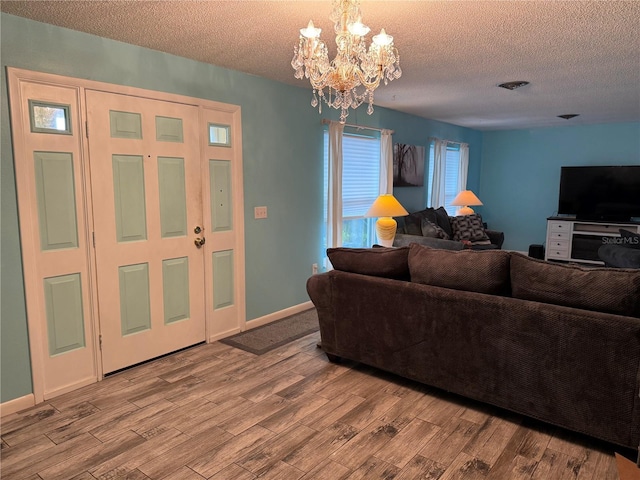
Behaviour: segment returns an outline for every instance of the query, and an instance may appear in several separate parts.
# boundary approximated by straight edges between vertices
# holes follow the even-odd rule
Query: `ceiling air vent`
[[[568,120],[575,117],[579,116],[579,114],[565,114],[561,115],[558,115],[559,118],[562,118]]]
[[[499,87],[504,88],[510,90],[514,90],[521,87],[528,85],[530,83],[527,81],[512,81],[510,82],[506,82],[498,85]]]

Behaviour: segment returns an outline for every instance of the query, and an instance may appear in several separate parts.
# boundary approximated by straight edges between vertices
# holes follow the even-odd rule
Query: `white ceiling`
[[[403,77],[376,91],[375,104],[424,117],[482,130],[513,129],[549,126],[640,121],[640,0],[603,0],[467,1],[433,0],[426,1],[362,0],[363,21],[376,33],[383,27],[392,35],[400,54]],[[333,55],[333,26],[329,19],[331,1],[166,0],[18,1],[2,0],[1,11],[8,13],[161,51],[307,88],[308,82],[294,79],[290,63],[300,30],[311,19],[323,30],[322,37]],[[500,82],[526,79],[530,85],[511,91],[496,87]],[[572,120],[559,119],[557,114],[581,114]]]

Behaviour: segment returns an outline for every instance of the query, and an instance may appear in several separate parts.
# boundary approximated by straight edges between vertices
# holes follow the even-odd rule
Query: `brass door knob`
[[[206,240],[207,239],[198,237],[194,241],[194,245],[195,243],[196,247],[201,248],[205,243]]]

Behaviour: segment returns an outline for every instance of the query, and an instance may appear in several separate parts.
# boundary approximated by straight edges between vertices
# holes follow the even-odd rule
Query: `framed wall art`
[[[393,165],[393,187],[419,187],[423,186],[424,182],[425,146],[422,146],[397,143],[394,144]]]

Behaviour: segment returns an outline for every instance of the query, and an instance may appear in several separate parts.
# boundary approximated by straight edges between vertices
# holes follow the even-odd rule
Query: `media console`
[[[622,228],[640,234],[640,223],[618,222],[613,223],[596,221],[583,221],[565,217],[548,217],[547,222],[547,238],[545,260],[550,260],[566,262],[574,262],[595,265],[605,265],[598,257],[598,247],[608,243],[616,243],[620,238],[619,229]]]

